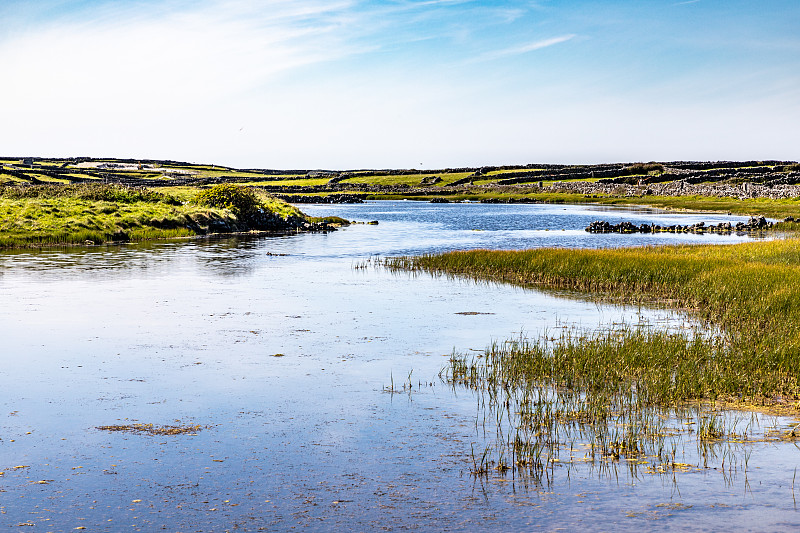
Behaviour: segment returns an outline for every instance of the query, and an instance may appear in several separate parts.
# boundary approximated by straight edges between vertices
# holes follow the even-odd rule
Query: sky
[[[336,0],[3,0],[0,6],[0,156],[80,157],[84,156],[175,160],[250,168],[301,169],[412,168],[427,169],[539,163],[577,164],[644,161],[800,159],[800,3],[796,0],[612,0],[608,1]]]

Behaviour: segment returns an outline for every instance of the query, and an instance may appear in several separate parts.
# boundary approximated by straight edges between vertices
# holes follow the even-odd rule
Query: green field
[[[443,180],[434,186],[443,186],[464,178],[472,174],[471,172],[446,173],[440,173],[432,172],[432,173],[385,175],[376,175],[352,177],[342,181],[342,183],[372,185],[391,186],[406,185],[410,187],[415,187],[420,186],[423,179],[436,176]]]

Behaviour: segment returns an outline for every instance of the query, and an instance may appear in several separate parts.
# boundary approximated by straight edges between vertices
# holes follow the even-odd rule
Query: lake
[[[416,202],[369,202],[364,204],[301,206],[311,216],[337,216],[378,225],[356,224],[336,232],[273,237],[212,239],[0,253],[0,382],[0,526],[30,525],[33,531],[120,531],[449,530],[716,530],[724,523],[742,530],[792,530],[800,526],[794,500],[794,475],[800,452],[792,443],[764,443],[724,450],[714,465],[668,476],[582,468],[557,472],[546,486],[508,475],[471,476],[472,453],[490,441],[476,418],[481,415],[474,392],[450,388],[437,377],[453,351],[480,354],[491,341],[574,329],[591,331],[618,323],[680,330],[693,327],[685,318],[665,310],[603,305],[567,294],[440,277],[392,273],[374,265],[370,258],[471,248],[598,247],[691,243],[735,243],[750,239],[745,235],[590,235],[582,229],[593,221],[675,224],[738,222],[742,217],[564,205],[433,204]],[[105,431],[97,427],[129,424],[201,426],[189,434],[159,435]],[[690,461],[698,455],[692,442],[679,452]],[[786,424],[765,418],[759,424]]]

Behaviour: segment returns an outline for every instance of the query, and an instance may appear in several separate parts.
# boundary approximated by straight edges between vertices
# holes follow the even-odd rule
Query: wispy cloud
[[[490,61],[503,58],[520,55],[557,45],[571,40],[577,36],[574,33],[532,42],[524,45],[511,47],[503,49],[491,51],[481,54],[468,61],[470,62],[477,62]]]

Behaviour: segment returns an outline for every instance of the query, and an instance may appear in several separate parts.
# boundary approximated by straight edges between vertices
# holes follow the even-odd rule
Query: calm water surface
[[[589,235],[581,229],[594,220],[675,223],[738,221],[737,217],[562,206],[374,202],[362,205],[303,206],[307,213],[381,222],[378,226],[357,225],[329,234],[0,253],[0,473],[0,526],[31,525],[32,531],[143,531],[409,530],[608,530],[671,529],[718,530],[722,522],[743,530],[789,530],[800,526],[793,499],[793,475],[800,453],[792,444],[749,446],[748,474],[709,469],[668,478],[574,469],[568,477],[558,470],[551,486],[535,488],[509,476],[477,481],[470,475],[471,447],[485,443],[476,421],[477,403],[471,393],[448,389],[437,377],[452,350],[481,352],[491,340],[574,327],[592,330],[622,321],[646,326],[682,328],[683,321],[663,311],[598,305],[583,300],[506,286],[352,268],[369,257],[483,247],[511,249],[544,246],[624,246],[692,242],[733,243],[746,236],[644,235]],[[100,431],[97,426],[133,423],[204,425],[196,435],[156,436]],[[388,385],[409,379],[421,388],[408,395],[386,394]]]

